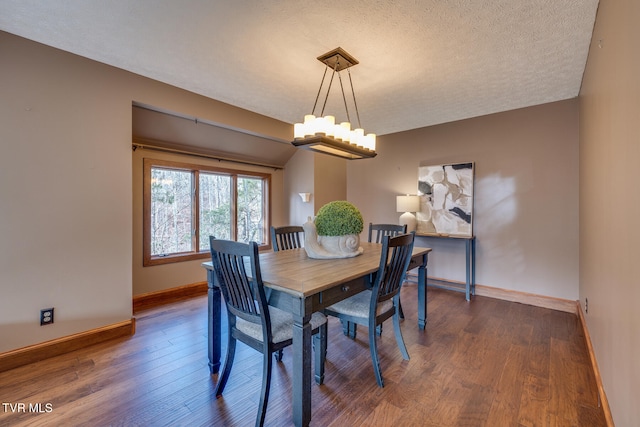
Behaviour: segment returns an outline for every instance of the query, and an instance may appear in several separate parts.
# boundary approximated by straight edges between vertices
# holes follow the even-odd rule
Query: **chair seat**
[[[365,318],[368,318],[372,295],[372,290],[365,290],[359,293],[339,302],[328,307],[327,310],[349,316]],[[393,308],[393,304],[392,300],[387,300],[378,304],[378,313],[383,313]]]
[[[277,343],[293,339],[293,318],[291,314],[279,309],[275,307],[269,306],[270,320],[271,318],[272,339],[274,343]],[[238,317],[236,320],[236,328],[243,333],[259,341],[263,340],[262,325],[247,321]],[[317,312],[312,314],[310,322],[312,330],[316,329],[327,322],[326,316],[321,313]]]

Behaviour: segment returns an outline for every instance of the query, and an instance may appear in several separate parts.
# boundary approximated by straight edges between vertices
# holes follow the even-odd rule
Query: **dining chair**
[[[276,252],[280,250],[286,250],[298,248],[301,248],[304,241],[304,230],[302,226],[285,226],[277,227],[271,226],[271,238],[273,249]]]
[[[376,328],[388,319],[393,318],[394,331],[397,344],[405,360],[410,360],[401,332],[398,306],[400,291],[407,268],[410,262],[415,238],[415,231],[409,234],[403,234],[395,237],[383,236],[382,241],[382,248],[379,267],[372,287],[346,299],[330,306],[324,310],[325,314],[339,318],[343,323],[347,322],[368,327],[369,346],[374,370],[378,385],[384,387],[383,379],[380,368],[376,341],[377,337]],[[352,338],[355,339],[355,329]],[[344,335],[349,335],[346,330]]]
[[[293,343],[293,319],[290,313],[268,305],[261,275],[257,242],[245,243],[217,239],[210,235],[210,248],[214,270],[226,305],[228,318],[227,350],[223,368],[214,391],[216,398],[220,398],[228,380],[234,359],[237,339],[263,354],[263,375],[260,402],[255,426],[262,426],[265,418],[270,388],[272,365],[272,354]],[[322,384],[324,377],[324,365],[326,356],[327,336],[327,317],[321,313],[313,313],[310,322],[312,330],[315,353],[315,379],[318,384]]]
[[[386,235],[393,237],[398,235],[407,233],[407,225],[390,224],[386,224],[382,223],[378,224],[369,223],[368,238],[368,242],[381,243],[382,241],[382,237]],[[399,315],[401,319],[404,319],[404,315],[402,307],[401,300],[398,307],[399,309]],[[381,327],[378,332],[381,333]]]
[[[398,235],[407,233],[407,225],[387,224],[377,224],[369,223],[368,236],[368,242],[381,243],[383,236],[388,235],[393,237]]]
[[[400,234],[405,234],[407,230],[407,225],[390,224],[380,223],[379,224],[369,223],[368,232],[368,242],[377,243],[382,243],[382,238],[385,236],[389,236],[394,237]],[[345,333],[355,339],[357,325],[349,322],[343,322],[343,326]],[[404,314],[402,308],[401,301],[399,304],[399,314],[401,319],[404,319]],[[382,324],[377,329],[378,336],[382,334]]]
[[[407,230],[407,225],[390,224],[382,223],[375,224],[373,223],[369,223],[368,232],[368,242],[377,243],[382,243],[382,238],[385,236],[389,236],[394,237],[400,234],[406,234]],[[343,322],[343,326],[345,333],[355,339],[357,325],[347,322]],[[401,301],[398,306],[399,308],[399,315],[401,319],[404,319],[404,314],[402,308]],[[382,334],[382,324],[377,329],[378,336]]]
[[[277,227],[271,226],[270,230],[272,246],[274,252],[278,252],[280,250],[287,250],[301,248],[304,241],[304,230],[302,226],[293,226],[285,226]],[[281,361],[283,356],[283,352],[281,348],[276,354],[276,360]],[[269,294],[267,291],[267,298],[269,298]]]

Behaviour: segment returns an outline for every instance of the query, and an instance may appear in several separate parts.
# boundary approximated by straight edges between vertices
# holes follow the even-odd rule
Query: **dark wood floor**
[[[312,426],[605,426],[604,415],[599,407],[595,382],[578,318],[571,314],[478,296],[472,303],[465,302],[462,294],[439,289],[428,289],[428,323],[426,331],[418,331],[411,302],[416,300],[416,286],[405,286],[402,291],[405,316],[403,332],[412,360],[403,360],[393,338],[391,323],[387,326],[379,343],[385,388],[376,386],[364,327],[355,342],[343,336],[338,321],[330,319],[325,385],[312,385],[313,401]],[[249,426],[254,424],[261,380],[261,356],[240,343],[235,364],[223,398],[217,400],[211,395],[217,376],[208,375],[206,341],[207,298],[197,298],[137,313],[137,332],[134,337],[112,341],[5,372],[0,374],[0,426]],[[283,363],[275,365],[266,422],[267,426],[291,426],[291,351],[286,349]]]

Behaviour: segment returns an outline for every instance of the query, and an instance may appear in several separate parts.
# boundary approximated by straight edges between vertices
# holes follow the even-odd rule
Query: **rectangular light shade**
[[[405,195],[407,196],[397,196],[396,207],[397,205],[397,212],[418,212],[420,208],[420,200],[419,196]]]
[[[375,157],[377,153],[374,151],[348,143],[336,140],[332,138],[322,135],[318,135],[296,139],[291,143],[295,146],[310,150],[348,159],[358,159],[371,158]]]

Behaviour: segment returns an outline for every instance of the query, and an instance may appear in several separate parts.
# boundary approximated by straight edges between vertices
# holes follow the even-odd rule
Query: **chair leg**
[[[348,326],[348,335],[351,339],[355,340],[356,339],[357,329],[357,324],[353,322],[347,322]]]
[[[232,337],[231,331],[228,332],[229,337],[227,345],[227,353],[225,357],[224,365],[222,371],[219,375],[218,382],[215,387],[214,394],[218,399],[222,394],[230,374],[231,369],[234,361],[235,352],[236,348],[236,339]]]
[[[324,378],[325,364],[327,348],[327,324],[325,324],[320,326],[318,333],[315,334],[313,338],[313,342],[315,354],[314,356],[315,370],[315,380],[318,385],[323,384]]]
[[[283,349],[277,350],[274,354],[277,362],[282,362],[283,354]]]
[[[372,362],[377,382],[380,387],[384,387],[384,385],[381,373],[378,356],[376,340],[376,327],[372,325],[369,329],[368,336],[369,334],[369,344]]]
[[[272,362],[271,354],[268,348],[265,347],[263,357],[263,377],[262,382],[261,395],[256,422],[256,427],[260,427],[263,426],[267,407],[270,389]]]
[[[351,322],[341,319],[341,321],[343,328],[343,334],[355,340],[357,331],[357,324],[352,322]]]
[[[410,358],[405,344],[403,338],[402,333],[400,327],[400,321],[398,311],[393,315],[393,322],[395,335],[398,346],[403,356],[404,360],[409,360]]]
[[[398,299],[398,303],[399,317],[402,319],[406,318],[405,317],[403,312],[402,305],[399,298]]]

